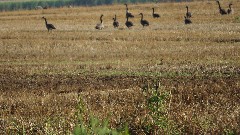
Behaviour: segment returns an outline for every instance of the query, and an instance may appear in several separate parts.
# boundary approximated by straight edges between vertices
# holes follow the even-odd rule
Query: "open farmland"
[[[155,83],[160,83],[160,91],[169,95],[165,103],[166,113],[162,114],[170,120],[173,126],[162,128],[153,127],[155,134],[168,134],[173,128],[180,134],[220,134],[229,133],[240,134],[240,7],[240,2],[233,2],[234,14],[222,16],[219,13],[216,1],[210,2],[173,3],[141,4],[129,5],[129,9],[136,17],[130,20],[135,24],[130,30],[125,27],[125,5],[65,8],[41,10],[6,12],[0,12],[0,121],[0,134],[46,134],[69,134],[73,129],[77,120],[76,114],[80,96],[84,102],[86,111],[84,117],[88,112],[101,119],[109,118],[110,126],[114,128],[121,128],[128,122],[130,134],[147,134],[147,124],[153,121],[148,112],[146,96],[143,91],[146,86],[152,87]],[[183,21],[187,4],[193,15],[192,20],[193,24],[185,25]],[[58,29],[48,32],[46,28],[42,16],[47,18],[48,22],[53,24]],[[144,18],[150,22],[150,26],[143,28],[140,24],[140,12],[144,13]],[[104,30],[96,30],[95,27],[103,13]],[[112,19],[116,13],[120,25],[119,29],[114,29],[112,25]],[[158,19],[153,19],[151,15],[153,6],[154,10],[162,16]],[[229,1],[221,1],[222,6],[226,9]]]

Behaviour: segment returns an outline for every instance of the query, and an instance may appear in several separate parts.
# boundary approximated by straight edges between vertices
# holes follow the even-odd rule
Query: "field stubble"
[[[131,20],[136,25],[129,31],[124,25],[125,6],[120,5],[93,7],[81,7],[43,10],[44,11],[28,11],[0,12],[0,57],[1,90],[0,103],[1,114],[0,125],[0,133],[5,133],[19,129],[14,124],[24,125],[28,133],[36,133],[45,134],[46,123],[52,122],[54,130],[58,130],[59,135],[72,129],[75,121],[74,117],[79,93],[83,97],[88,109],[95,115],[103,119],[110,115],[110,122],[112,127],[116,127],[128,121],[131,130],[137,133],[143,128],[141,121],[146,114],[145,101],[141,88],[146,84],[158,79],[166,92],[171,92],[171,99],[168,103],[168,117],[175,122],[182,133],[202,134],[213,133],[223,133],[227,131],[240,132],[240,97],[239,93],[240,87],[240,45],[239,40],[240,25],[236,18],[240,16],[238,12],[239,2],[234,3],[235,14],[227,16],[219,16],[216,2],[193,2],[189,3],[177,3],[145,4],[130,5],[129,10],[137,16]],[[186,4],[188,4],[193,14],[192,25],[183,25]],[[54,24],[57,30],[47,33],[42,16],[46,17],[50,23]],[[104,21],[105,29],[99,31],[94,29],[95,24],[99,22],[100,14],[104,14]],[[149,20],[150,26],[143,29],[140,24],[139,12],[143,12],[145,19]],[[120,24],[119,30],[112,28],[112,18],[116,13]],[[160,19],[151,18],[151,6],[156,7],[156,11],[162,15]],[[58,116],[63,119],[57,120]]]

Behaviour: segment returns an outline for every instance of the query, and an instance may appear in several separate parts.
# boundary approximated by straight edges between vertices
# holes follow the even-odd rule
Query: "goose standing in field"
[[[232,3],[229,4],[229,9],[227,10],[228,14],[233,14],[233,10],[231,6],[232,6]]]
[[[220,5],[220,2],[217,0],[218,5],[219,7],[219,11],[221,15],[226,15],[227,14],[226,10],[222,9]]]
[[[100,17],[100,23],[99,23],[94,27],[97,29],[102,30],[104,27],[102,17],[103,17],[103,13]]]
[[[145,26],[149,26],[149,22],[147,20],[143,20],[143,14],[142,13],[138,14],[141,15],[141,21],[140,22],[143,27]]]
[[[128,17],[133,18],[135,17],[128,11],[128,5],[127,4],[123,4],[126,6],[126,19]]]
[[[49,24],[47,23],[47,19],[45,17],[41,17],[45,20],[46,27],[48,30],[49,31],[53,29],[56,29],[53,24]]]
[[[118,28],[119,24],[119,22],[117,20],[116,14],[114,19],[113,17],[114,22],[113,23],[114,28]]]
[[[130,21],[128,21],[129,16],[128,18],[127,16],[127,19],[125,25],[129,28],[133,26],[134,26],[132,22]]]
[[[155,13],[155,9],[153,8],[152,7],[153,13],[152,14],[153,18],[159,18],[161,16],[159,14]]]
[[[186,6],[187,11],[186,14],[187,19],[188,18],[192,17],[192,15],[190,11],[189,13],[189,8],[190,7]]]
[[[191,24],[192,22],[189,17],[188,19],[186,16],[184,16],[185,18],[184,22],[186,23],[184,24]]]

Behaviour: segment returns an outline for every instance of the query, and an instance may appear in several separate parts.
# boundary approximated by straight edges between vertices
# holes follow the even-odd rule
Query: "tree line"
[[[0,2],[0,11],[10,11],[15,10],[30,9],[28,10],[34,9],[37,7],[47,8],[50,7],[55,7],[72,6],[88,6],[105,5],[121,3],[140,3],[153,2],[157,2],[176,1],[182,1],[180,0],[29,0],[31,1],[15,2]]]

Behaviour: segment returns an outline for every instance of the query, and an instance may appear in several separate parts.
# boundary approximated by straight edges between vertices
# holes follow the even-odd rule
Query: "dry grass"
[[[238,18],[240,14],[238,10],[240,6],[239,2],[234,2],[235,14],[226,16],[219,15],[216,3],[212,2],[170,3],[129,5],[129,9],[136,17],[130,20],[136,25],[129,31],[124,25],[125,5],[119,5],[92,7],[79,7],[30,11],[0,12],[0,76],[0,83],[0,134],[8,134],[10,130],[19,129],[13,126],[14,119],[19,125],[24,125],[28,133],[33,133],[45,134],[46,123],[52,122],[56,124],[53,130],[57,130],[59,134],[65,134],[73,128],[75,120],[74,115],[78,101],[78,94],[82,95],[89,110],[103,120],[111,112],[111,127],[118,127],[125,122],[129,123],[132,130],[137,133],[143,128],[140,121],[145,115],[145,100],[140,87],[158,78],[166,91],[171,92],[172,101],[168,103],[168,115],[176,124],[183,134],[221,134],[228,130],[240,134],[240,97],[239,93],[240,87],[240,24]],[[193,15],[191,26],[183,24],[186,3]],[[57,30],[47,33],[42,16],[46,17],[50,23],[54,24]],[[100,31],[93,28],[99,21],[100,14],[104,14],[105,29]],[[144,18],[150,22],[150,27],[144,28],[140,25],[140,12],[144,13]],[[113,28],[111,20],[116,13],[120,24],[119,30]],[[161,14],[161,19],[152,19],[151,14],[151,7],[155,7],[157,12]],[[228,5],[227,1],[223,1],[221,5]]]

